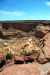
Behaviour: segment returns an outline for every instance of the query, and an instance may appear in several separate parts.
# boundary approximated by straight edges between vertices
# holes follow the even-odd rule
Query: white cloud
[[[48,6],[50,6],[50,1],[46,1],[45,4]]]
[[[12,16],[10,15],[15,16],[21,16],[25,14],[23,12],[13,11],[0,11],[0,14],[7,15],[8,15]]]

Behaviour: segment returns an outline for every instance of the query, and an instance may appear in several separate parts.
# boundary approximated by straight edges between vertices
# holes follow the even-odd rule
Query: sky
[[[0,0],[0,20],[50,20],[50,0]]]

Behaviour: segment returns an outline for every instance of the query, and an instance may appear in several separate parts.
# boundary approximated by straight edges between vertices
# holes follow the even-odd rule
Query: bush
[[[11,59],[12,57],[12,53],[10,52],[9,51],[6,55],[6,59]]]

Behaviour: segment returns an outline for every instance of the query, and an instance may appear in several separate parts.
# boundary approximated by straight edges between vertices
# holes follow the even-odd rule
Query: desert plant
[[[6,59],[11,59],[12,57],[12,53],[10,52],[9,51],[6,55]]]

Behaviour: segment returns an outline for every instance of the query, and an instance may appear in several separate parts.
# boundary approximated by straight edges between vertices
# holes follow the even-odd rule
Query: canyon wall
[[[50,25],[50,21],[3,21],[5,22],[1,22],[0,25],[0,30],[1,28],[4,29],[8,29],[6,30],[10,29],[8,28],[21,30],[25,31],[29,31],[36,27],[38,25]]]
[[[31,23],[2,23],[2,27],[3,29],[7,29],[11,28],[12,29],[16,29],[25,31],[29,31],[33,29],[35,27],[36,27],[37,24]]]

